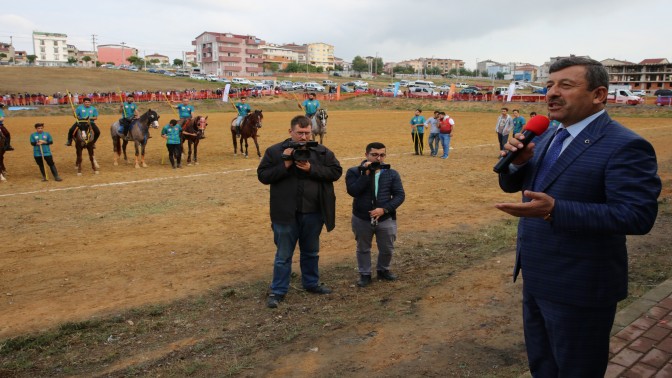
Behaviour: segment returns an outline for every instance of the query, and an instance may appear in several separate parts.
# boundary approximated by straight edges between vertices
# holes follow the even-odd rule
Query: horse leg
[[[88,146],[87,151],[88,149],[89,156],[94,174],[99,174],[99,166],[96,161],[95,159],[93,146]]]
[[[145,168],[149,166],[145,163],[145,152],[146,144],[142,143],[144,144],[139,145],[141,146],[141,165],[144,169]]]
[[[244,141],[245,145],[244,154],[245,158],[248,158],[248,141],[245,137]],[[241,142],[240,140],[241,146],[241,155],[243,152],[243,139],[241,135]]]
[[[128,161],[126,149],[127,147],[128,141],[124,138],[122,147],[124,160],[127,164],[128,162]],[[137,146],[136,149],[137,151]]]
[[[76,162],[77,176],[81,176],[82,175],[81,171],[82,159],[83,149],[79,142],[75,141],[77,144],[76,151],[77,159],[76,157]]]
[[[192,143],[193,143],[191,139],[189,140],[188,141],[188,148],[187,161],[187,165],[189,166],[193,165],[191,163],[192,147]]]
[[[234,150],[234,156],[237,156],[237,144],[238,142],[236,138],[235,130],[233,130],[231,131],[232,135],[232,138]]]
[[[256,135],[253,137],[253,141],[254,141],[257,152],[258,157],[261,158],[259,147],[257,136]]]
[[[140,168],[140,164],[139,157],[140,154],[139,149],[139,144],[136,140],[134,143],[135,147],[135,169]]]
[[[199,142],[199,139],[196,139],[194,142],[194,164],[197,165],[199,164],[197,158],[197,150]]]

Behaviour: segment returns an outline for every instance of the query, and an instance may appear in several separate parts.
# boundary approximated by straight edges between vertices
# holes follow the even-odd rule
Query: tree
[[[496,78],[499,80],[503,80],[505,75],[504,74],[503,72],[497,72],[496,74]]]
[[[363,72],[368,72],[369,70],[369,65],[367,61],[360,56],[356,56],[353,60],[352,63],[352,67],[353,71],[360,73]]]
[[[26,58],[29,64],[34,64],[37,57],[36,55],[26,55]]]
[[[103,65],[103,63],[99,61],[96,61],[96,67],[99,67]]]
[[[279,69],[279,63],[275,62],[265,62],[264,64],[263,62],[264,71],[273,72],[277,72]]]
[[[150,59],[149,63],[151,64],[149,65],[155,65],[161,62],[160,61],[160,60],[156,58],[152,58],[154,59]]]
[[[7,54],[5,53],[0,53],[0,61],[7,57]]]
[[[431,67],[427,69],[426,70],[426,74],[429,75],[441,75],[442,73],[441,69],[438,67]]]
[[[342,65],[340,64],[335,64],[334,69],[336,71],[343,71],[344,69]]]
[[[77,59],[74,57],[68,57],[67,61],[68,63],[68,64],[72,65],[76,63],[77,63]]]
[[[127,58],[127,60],[128,62],[137,67],[142,67],[144,64],[144,60],[141,58],[137,56],[131,56]]]
[[[415,73],[415,69],[413,67],[409,65],[404,65],[406,66],[395,66],[393,69],[393,73],[398,74],[411,74]]]
[[[384,67],[384,63],[382,58],[378,57],[379,58],[374,58],[371,64],[372,64],[372,72],[375,74],[379,74],[383,72]]]
[[[173,61],[173,65],[176,66],[183,66],[184,62],[182,59],[175,58]]]
[[[88,66],[88,63],[93,59],[90,56],[86,55],[82,57],[82,61],[86,63]]]

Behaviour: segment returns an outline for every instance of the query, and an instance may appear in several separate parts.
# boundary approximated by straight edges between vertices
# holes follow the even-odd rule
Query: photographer
[[[379,251],[376,269],[378,279],[393,281],[398,277],[389,271],[397,233],[396,214],[396,209],[404,202],[405,194],[399,174],[388,165],[383,163],[386,156],[386,147],[381,143],[375,142],[367,145],[365,155],[366,159],[358,166],[348,169],[346,176],[346,184],[347,192],[353,197],[352,228],[357,244],[356,253],[360,278],[356,285],[366,288],[371,282],[372,267],[371,260],[371,251],[373,236],[375,235]]]
[[[270,186],[270,214],[275,243],[277,248],[274,263],[273,278],[267,303],[268,308],[276,308],[288,291],[292,265],[292,257],[298,240],[300,251],[300,266],[302,274],[302,284],[306,291],[318,294],[327,294],[331,292],[329,288],[320,284],[318,267],[319,237],[324,224],[329,232],[335,227],[335,195],[333,183],[341,177],[342,169],[333,152],[322,145],[308,141],[311,135],[311,120],[304,116],[296,116],[291,120],[289,133],[291,138],[267,148],[257,170],[259,182]]]

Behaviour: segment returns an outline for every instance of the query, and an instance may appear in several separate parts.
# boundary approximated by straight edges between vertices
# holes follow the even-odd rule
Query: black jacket
[[[370,219],[369,211],[374,209],[372,198],[371,180],[371,176],[359,170],[361,165],[349,169],[346,173],[346,185],[347,191],[353,198],[353,214],[359,218],[366,220]],[[405,194],[401,180],[398,172],[392,169],[381,170],[378,186],[377,201],[376,206],[387,210],[388,213],[380,217],[379,222],[391,217],[396,220],[396,209],[405,201]]]
[[[262,184],[271,185],[270,192],[270,215],[272,223],[283,224],[290,224],[294,222],[297,208],[297,201],[296,197],[300,171],[293,165],[286,169],[282,157],[284,141],[267,148],[257,170],[258,179]],[[328,232],[335,228],[335,203],[336,199],[333,184],[342,176],[342,168],[334,153],[321,144],[317,146],[310,148],[311,154],[309,161],[311,165],[311,169],[308,178],[320,183],[319,188],[319,199],[321,212]]]

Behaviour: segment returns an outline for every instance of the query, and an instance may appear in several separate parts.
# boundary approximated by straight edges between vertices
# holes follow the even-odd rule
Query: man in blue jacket
[[[522,191],[522,203],[497,203],[498,209],[519,218],[514,281],[521,269],[523,276],[523,321],[529,368],[533,377],[604,377],[608,362],[610,334],[618,301],[627,297],[628,267],[626,235],[647,234],[652,227],[657,215],[657,201],[661,188],[654,149],[648,141],[610,118],[605,109],[610,76],[601,63],[588,58],[572,57],[557,60],[550,67],[546,98],[550,118],[560,122],[525,147],[521,141],[525,137],[518,133],[503,146],[507,153],[519,151],[507,171],[499,174],[500,187],[506,192]]]
[[[390,267],[397,233],[396,214],[396,209],[404,202],[405,194],[399,174],[384,162],[386,155],[386,146],[376,141],[367,145],[365,155],[366,159],[358,166],[350,168],[346,173],[346,182],[347,192],[353,197],[352,228],[357,243],[356,252],[360,277],[357,283],[358,287],[366,287],[372,282],[372,271],[371,252],[373,236],[375,235],[379,251],[376,268],[378,279],[390,281],[396,280],[397,276],[390,271]]]

